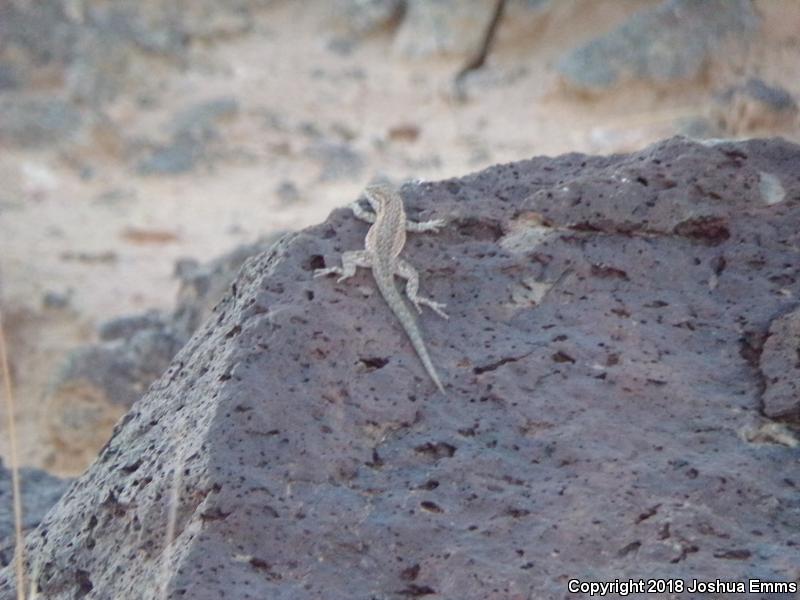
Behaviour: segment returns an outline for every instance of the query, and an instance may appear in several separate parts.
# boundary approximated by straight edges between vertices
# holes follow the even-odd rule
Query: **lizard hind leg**
[[[415,268],[404,260],[398,260],[396,274],[406,280],[405,294],[414,305],[418,312],[422,313],[421,304],[426,305],[443,318],[448,319],[448,315],[443,310],[447,305],[418,295],[419,280],[417,272]]]
[[[437,232],[448,223],[443,219],[428,220],[430,221],[419,222],[408,220],[406,222],[406,230],[414,232]]]
[[[341,282],[351,277],[355,274],[357,267],[371,267],[372,261],[370,253],[364,249],[359,251],[347,251],[342,254],[342,267],[332,267],[315,270],[314,277],[324,276],[330,274],[336,274],[340,275],[336,282]]]

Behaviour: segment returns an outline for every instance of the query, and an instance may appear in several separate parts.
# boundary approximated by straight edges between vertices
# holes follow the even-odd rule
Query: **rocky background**
[[[22,464],[62,477],[78,475],[96,456],[116,423],[165,369],[225,293],[245,259],[271,247],[286,232],[319,222],[334,208],[352,200],[370,177],[440,179],[535,155],[580,151],[598,155],[634,150],[677,133],[700,140],[778,135],[800,141],[800,7],[791,0],[676,0],[588,1],[509,0],[499,5],[481,0],[345,0],[300,3],[276,0],[198,1],[177,5],[156,1],[43,0],[0,3],[0,300],[18,406]],[[792,418],[791,379],[765,394],[771,417]],[[39,470],[26,478],[44,483],[42,498],[57,498],[60,481]],[[782,185],[767,172],[758,184],[764,195],[781,195]],[[483,64],[466,71],[496,21]],[[783,358],[781,340],[771,337],[762,351]],[[0,451],[9,456],[4,423]],[[45,514],[37,503],[30,515]]]

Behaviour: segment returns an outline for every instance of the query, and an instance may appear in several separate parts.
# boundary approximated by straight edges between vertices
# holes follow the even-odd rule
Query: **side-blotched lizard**
[[[425,304],[444,318],[448,318],[443,309],[446,305],[418,295],[418,274],[414,267],[399,257],[406,240],[406,231],[421,232],[436,231],[446,223],[441,219],[422,222],[414,222],[407,219],[400,193],[391,186],[383,184],[368,185],[364,193],[374,213],[364,210],[357,200],[350,206],[357,218],[372,224],[367,233],[364,250],[350,251],[342,253],[342,267],[332,267],[315,270],[314,277],[338,273],[340,282],[354,275],[357,267],[371,268],[376,284],[384,299],[402,325],[427,372],[440,391],[444,392],[443,386],[434,368],[413,315],[393,283],[395,274],[406,280],[405,293],[418,312],[422,311],[420,304]]]

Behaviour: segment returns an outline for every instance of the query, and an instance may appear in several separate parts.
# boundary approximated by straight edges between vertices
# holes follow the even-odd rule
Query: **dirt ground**
[[[55,371],[70,349],[94,339],[96,326],[109,318],[173,305],[176,290],[175,261],[186,256],[205,261],[272,231],[302,228],[323,220],[332,209],[350,202],[371,177],[438,179],[459,176],[492,165],[536,156],[576,152],[603,154],[629,151],[680,132],[683,123],[707,117],[713,92],[754,73],[800,97],[800,19],[787,1],[759,3],[768,35],[735,66],[710,72],[700,80],[667,89],[632,83],[596,98],[579,96],[563,89],[552,63],[566,51],[619,24],[649,1],[563,2],[542,18],[526,21],[507,14],[485,67],[468,80],[469,99],[460,101],[453,97],[451,83],[464,58],[459,56],[404,60],[389,53],[393,32],[384,29],[342,52],[330,49],[339,38],[322,3],[284,2],[271,7],[264,22],[252,33],[194,49],[190,65],[179,72],[158,72],[152,103],[130,95],[116,99],[107,110],[114,127],[98,125],[70,146],[35,150],[0,146],[0,298],[18,407],[20,453],[23,465],[51,467],[53,449],[42,425],[42,398]],[[164,139],[172,115],[199,102],[234,97],[239,106],[219,122],[215,158],[183,174],[149,176],[132,168],[124,149],[131,139]],[[0,453],[8,459],[6,425],[3,421]],[[800,141],[796,128],[773,133]],[[80,472],[86,465],[73,465],[61,474]],[[355,153],[341,155],[342,143]]]

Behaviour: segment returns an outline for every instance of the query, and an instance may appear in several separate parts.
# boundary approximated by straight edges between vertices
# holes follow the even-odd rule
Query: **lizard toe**
[[[443,309],[446,308],[446,304],[443,303],[431,302],[430,307],[432,310],[445,319],[449,319],[449,316],[445,313]]]
[[[321,277],[326,276],[332,274],[338,274],[342,271],[337,267],[329,267],[331,268],[318,269],[314,271],[313,277]]]

